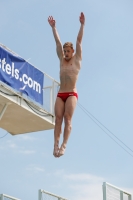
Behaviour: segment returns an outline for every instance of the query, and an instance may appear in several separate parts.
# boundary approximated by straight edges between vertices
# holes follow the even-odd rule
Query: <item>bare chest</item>
[[[73,60],[72,61],[66,62],[67,61],[62,61],[60,64],[60,75],[66,74],[72,76],[70,75],[74,75],[77,76],[79,72],[79,68],[78,67]]]

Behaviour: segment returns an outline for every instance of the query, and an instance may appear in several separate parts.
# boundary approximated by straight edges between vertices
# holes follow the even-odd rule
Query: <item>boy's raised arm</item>
[[[83,13],[81,12],[80,18],[79,19],[81,24],[79,32],[77,37],[76,48],[76,55],[78,59],[82,59],[82,47],[81,46],[83,34],[85,21],[85,17]]]
[[[55,25],[56,23],[53,17],[51,16],[49,16],[48,21],[50,25],[52,28],[53,33],[56,44],[56,48],[57,54],[60,60],[61,58],[62,60],[63,54],[63,50],[59,35],[58,33]]]

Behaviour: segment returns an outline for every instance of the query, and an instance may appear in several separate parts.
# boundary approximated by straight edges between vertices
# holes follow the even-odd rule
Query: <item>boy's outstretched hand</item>
[[[79,18],[81,24],[85,24],[85,17],[83,12],[81,12],[81,14]]]
[[[48,21],[51,27],[55,27],[55,23],[56,23],[53,17],[51,16],[49,16],[48,19]]]

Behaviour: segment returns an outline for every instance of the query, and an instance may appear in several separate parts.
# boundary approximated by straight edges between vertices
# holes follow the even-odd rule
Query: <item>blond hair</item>
[[[66,42],[63,46],[63,48],[67,47],[71,47],[73,50],[73,44],[70,42]]]

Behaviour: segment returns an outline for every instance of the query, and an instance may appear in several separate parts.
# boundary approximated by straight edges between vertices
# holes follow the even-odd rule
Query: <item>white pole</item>
[[[54,97],[55,93],[54,89],[55,91],[54,85],[55,87],[55,82],[53,80],[52,89],[52,113],[54,116],[54,102],[55,104],[54,99],[55,101]]]
[[[120,200],[124,200],[123,197],[123,191],[120,191]]]
[[[41,188],[38,192],[38,200],[41,200],[42,195],[42,191]]]
[[[103,200],[106,200],[106,182],[103,182]]]

